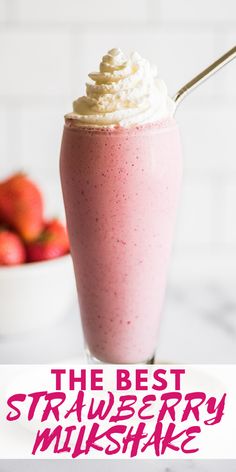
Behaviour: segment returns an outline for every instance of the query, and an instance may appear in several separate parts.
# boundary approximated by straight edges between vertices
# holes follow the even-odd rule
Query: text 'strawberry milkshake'
[[[151,362],[156,349],[159,320],[163,301],[176,209],[180,188],[182,168],[180,139],[177,126],[173,118],[174,104],[168,96],[164,82],[157,77],[156,69],[135,52],[127,59],[119,49],[113,49],[104,56],[100,66],[100,72],[88,74],[93,81],[86,86],[87,95],[76,100],[73,105],[73,112],[66,116],[61,152],[61,178],[72,254],[76,278],[82,322],[86,344],[92,359],[110,363],[134,363]]]

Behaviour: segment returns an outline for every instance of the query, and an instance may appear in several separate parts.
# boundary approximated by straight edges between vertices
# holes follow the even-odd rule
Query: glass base
[[[87,346],[85,347],[85,351],[87,362],[88,364],[103,365],[109,365],[114,364],[112,365],[127,364],[125,363],[113,363],[102,361],[93,356],[90,352]],[[155,353],[149,360],[141,362],[142,361],[138,362],[129,363],[126,365],[138,365],[142,364],[147,365],[151,365],[155,364]]]

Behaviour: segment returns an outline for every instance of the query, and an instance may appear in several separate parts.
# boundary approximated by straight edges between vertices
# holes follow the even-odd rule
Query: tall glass
[[[111,128],[74,126],[71,121],[65,125],[62,142],[60,164],[62,186],[75,273],[83,328],[86,345],[92,360],[108,363],[152,363],[157,344],[158,328],[165,289],[175,216],[181,181],[182,168],[181,147],[178,128],[173,118],[165,122],[124,128],[120,127]]]

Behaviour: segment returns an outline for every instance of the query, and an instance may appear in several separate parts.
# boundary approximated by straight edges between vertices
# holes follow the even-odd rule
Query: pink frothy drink
[[[86,113],[73,113],[67,116],[62,142],[61,157],[61,177],[72,255],[76,277],[82,323],[85,339],[90,355],[93,359],[108,363],[136,363],[149,362],[153,359],[157,343],[159,321],[163,302],[177,204],[180,187],[182,166],[179,134],[177,126],[173,118],[157,119],[151,123],[145,121],[140,124],[131,122],[112,126],[106,123],[84,123],[84,117],[92,118],[86,107]],[[111,112],[99,116],[99,120],[115,119]]]

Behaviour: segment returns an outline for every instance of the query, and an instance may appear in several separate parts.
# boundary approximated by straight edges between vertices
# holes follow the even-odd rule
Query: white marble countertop
[[[215,283],[204,285],[192,283],[191,285],[174,286],[169,288],[162,318],[157,356],[161,361],[189,363],[236,363],[236,296],[234,288]],[[55,326],[29,335],[14,336],[0,339],[0,363],[36,363],[59,362],[80,359],[83,353],[83,342],[78,311],[76,304],[69,314]],[[187,471],[206,472],[221,472],[223,468],[229,472],[236,472],[236,461],[169,461],[161,460],[151,461],[117,461],[80,461],[79,470],[83,472],[103,472],[124,470],[124,472],[183,472]],[[5,461],[0,461],[0,472],[26,472],[31,471],[38,472],[42,470],[48,472],[72,472],[78,469],[78,463],[71,461]]]
[[[103,461],[88,460],[79,462],[70,460],[54,460],[56,461],[43,460],[39,461],[35,460],[28,460],[12,461],[2,460],[0,463],[0,472],[79,472],[120,472],[121,470],[125,472],[223,472],[236,472],[236,461],[229,460],[227,461],[212,461],[198,460],[200,461],[182,460],[178,461],[154,460],[143,461],[143,460],[120,461],[101,460]]]

